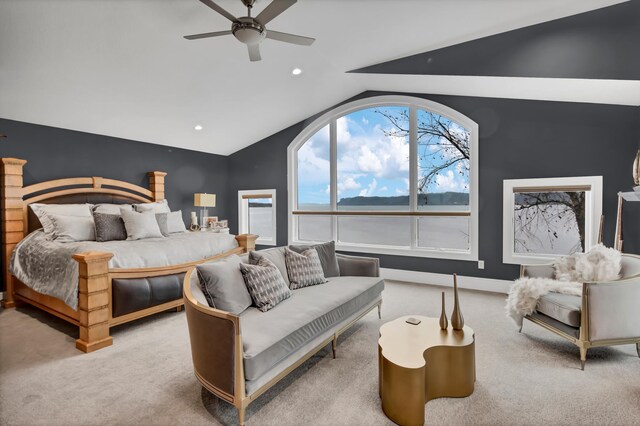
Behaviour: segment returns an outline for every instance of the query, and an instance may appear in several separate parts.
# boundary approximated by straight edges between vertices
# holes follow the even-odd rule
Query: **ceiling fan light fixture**
[[[232,28],[232,32],[236,39],[243,43],[248,45],[259,44],[266,36],[266,31],[263,26],[248,18],[239,18],[239,22],[234,22]],[[248,21],[243,19],[249,19]]]

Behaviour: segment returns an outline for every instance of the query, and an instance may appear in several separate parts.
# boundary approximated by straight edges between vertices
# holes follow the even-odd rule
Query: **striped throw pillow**
[[[290,283],[290,288],[292,290],[314,285],[321,284],[327,282],[324,275],[322,266],[317,251],[313,248],[308,249],[299,254],[291,250],[287,247],[285,250],[285,260]]]
[[[287,286],[282,275],[276,266],[266,258],[263,257],[259,259],[258,263],[253,265],[241,263],[240,268],[247,288],[255,306],[263,312],[268,311],[284,300],[288,299],[291,295],[291,291]]]

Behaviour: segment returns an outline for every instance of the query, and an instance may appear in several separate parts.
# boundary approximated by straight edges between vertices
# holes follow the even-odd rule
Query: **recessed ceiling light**
[[[197,131],[199,131],[203,129],[203,126],[198,124],[199,125],[195,125],[194,129]]]
[[[294,68],[291,72],[292,75],[296,76],[301,74],[302,72],[303,71],[299,68]]]

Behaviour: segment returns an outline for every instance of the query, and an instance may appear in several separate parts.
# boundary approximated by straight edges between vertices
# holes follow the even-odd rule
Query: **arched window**
[[[467,117],[443,105],[424,99],[406,96],[377,96],[345,104],[323,115],[302,131],[288,147],[289,213],[289,243],[296,243],[335,240],[338,249],[348,251],[471,260],[478,259],[478,174],[477,165],[478,125]]]

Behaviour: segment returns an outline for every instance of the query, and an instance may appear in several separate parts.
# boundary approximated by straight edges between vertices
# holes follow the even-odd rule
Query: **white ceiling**
[[[269,24],[268,28],[317,38],[315,45],[302,47],[266,40],[261,44],[262,62],[249,63],[246,47],[231,37],[188,41],[182,35],[229,29],[230,22],[196,0],[1,0],[0,5],[0,117],[219,154],[227,155],[365,90],[387,90],[498,97],[610,103],[640,105],[640,81],[534,79],[479,77],[370,75],[345,74],[349,70],[621,2],[613,0],[301,0]],[[245,15],[241,0],[219,0],[219,4],[236,16]],[[260,0],[253,9],[255,16],[269,1]],[[293,67],[302,67],[303,74],[295,78],[289,73]],[[196,123],[205,128],[195,132]]]

